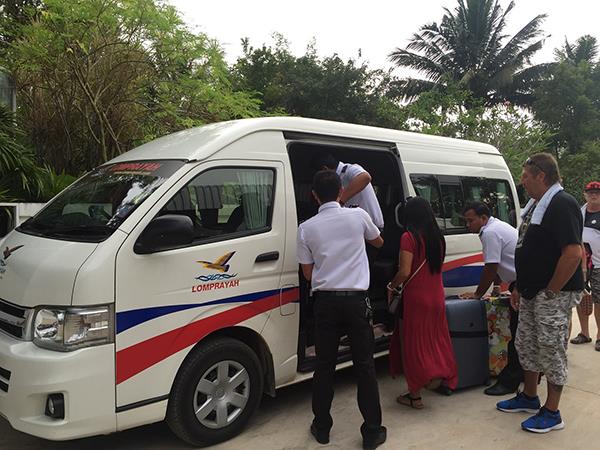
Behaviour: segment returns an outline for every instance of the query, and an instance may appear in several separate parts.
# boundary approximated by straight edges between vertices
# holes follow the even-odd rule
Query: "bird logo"
[[[228,272],[230,265],[226,263],[231,259],[235,252],[230,252],[220,257],[214,262],[206,261],[196,261],[201,264],[206,268],[213,269],[222,272]]]
[[[3,252],[4,259],[7,259],[10,255],[11,257],[12,253],[19,249],[23,247],[23,245],[19,245],[12,248],[6,247],[4,251]]]

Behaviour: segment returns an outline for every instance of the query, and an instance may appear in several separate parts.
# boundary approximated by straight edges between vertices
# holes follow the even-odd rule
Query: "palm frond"
[[[437,83],[427,80],[412,78],[404,78],[406,79],[401,79],[396,82],[396,89],[400,97],[404,100],[409,102],[414,100],[418,98],[423,93],[431,91],[439,85]]]
[[[390,60],[398,66],[403,67],[408,67],[416,70],[422,73],[433,81],[438,80],[445,71],[443,66],[441,66],[425,56],[405,50],[397,49],[388,56]]]
[[[513,60],[522,50],[523,46],[533,39],[534,39],[543,34],[541,27],[543,21],[547,16],[544,14],[537,16],[533,19],[511,38],[498,54],[496,58],[491,63],[498,68],[504,65],[506,61]]]

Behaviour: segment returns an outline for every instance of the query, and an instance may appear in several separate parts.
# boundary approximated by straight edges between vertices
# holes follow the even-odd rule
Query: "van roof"
[[[192,161],[205,159],[227,145],[247,135],[260,131],[284,131],[376,141],[400,143],[418,146],[432,146],[484,153],[499,154],[498,150],[490,145],[476,142],[382,128],[323,120],[297,117],[267,117],[236,120],[211,124],[174,133],[149,142],[127,152],[113,159],[110,163],[127,161],[142,160],[175,159]]]

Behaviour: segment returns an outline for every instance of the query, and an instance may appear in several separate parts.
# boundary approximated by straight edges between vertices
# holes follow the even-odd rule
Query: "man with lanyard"
[[[461,298],[470,299],[478,299],[483,297],[493,283],[498,284],[502,282],[509,284],[509,290],[513,289],[516,277],[514,257],[518,236],[517,230],[509,224],[493,217],[486,204],[479,202],[473,202],[464,208],[464,216],[469,232],[478,233],[482,244],[484,263],[484,267],[479,284],[475,292],[468,292],[460,295]],[[516,391],[523,380],[523,371],[516,352],[513,337],[508,344],[508,363],[498,376],[496,384],[486,389],[484,393],[488,395],[505,395]],[[512,337],[516,336],[518,320],[518,312],[510,308],[510,329]],[[495,285],[493,293],[499,294],[499,286]]]
[[[582,240],[587,250],[590,254],[591,262],[591,266],[588,271],[588,284],[590,288],[593,304],[593,308],[596,324],[598,329],[595,342],[595,350],[600,352],[600,182],[596,181],[592,181],[585,186],[584,195],[586,202],[581,208],[584,224]],[[574,344],[580,344],[592,342],[589,329],[589,318],[578,305],[577,310],[582,331],[574,338],[570,342]]]
[[[312,406],[314,417],[310,430],[317,441],[322,444],[329,443],[329,433],[333,424],[330,409],[334,394],[333,385],[340,337],[346,333],[350,339],[353,363],[357,379],[359,408],[364,420],[361,429],[364,448],[373,449],[386,441],[386,428],[381,425],[381,411],[378,388],[373,359],[374,339],[371,317],[371,309],[367,293],[370,276],[364,240],[377,248],[384,244],[379,231],[366,212],[359,208],[349,209],[340,207],[339,200],[343,194],[340,179],[335,172],[327,170],[316,172],[313,182],[313,195],[320,206],[318,214],[299,225],[297,241],[297,255],[304,277],[311,282],[314,297],[316,366],[313,381],[313,393]]]
[[[350,207],[359,207],[365,210],[379,229],[383,230],[384,224],[383,215],[372,185],[370,174],[358,164],[348,164],[339,161],[329,153],[322,153],[312,160],[311,166],[316,170],[335,170],[341,181],[343,189],[340,199],[340,205]]]
[[[583,222],[580,209],[575,199],[562,189],[557,162],[549,153],[539,153],[528,158],[523,165],[521,181],[531,199],[523,210],[515,256],[516,286],[511,295],[511,305],[520,312],[515,344],[524,373],[524,391],[517,394],[514,398],[497,403],[497,409],[506,412],[532,412],[537,413],[520,424],[523,430],[542,433],[565,428],[559,409],[559,403],[563,388],[567,381],[567,347],[570,321],[572,308],[581,301],[583,286],[583,276],[581,268],[581,241]],[[537,392],[538,376],[542,371],[547,379],[547,399],[542,407]]]

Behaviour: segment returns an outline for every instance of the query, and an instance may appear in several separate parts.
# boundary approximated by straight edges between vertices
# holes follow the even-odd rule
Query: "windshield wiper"
[[[110,234],[115,231],[115,228],[104,225],[99,225],[81,225],[58,228],[49,231],[47,235],[51,236],[62,235],[106,235]]]

